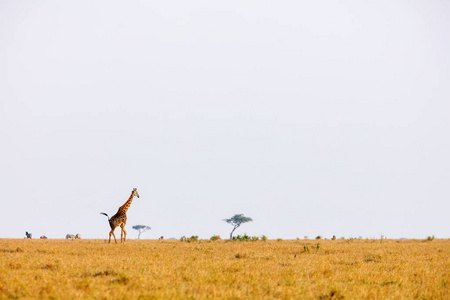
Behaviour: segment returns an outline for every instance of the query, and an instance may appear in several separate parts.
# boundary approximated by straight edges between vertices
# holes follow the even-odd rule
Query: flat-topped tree
[[[247,217],[246,217],[242,214],[237,214],[235,215],[229,219],[224,219],[224,221],[232,225],[233,227],[233,229],[230,234],[230,239],[232,239],[233,232],[242,224],[247,222],[251,222],[252,220],[251,218]]]
[[[139,232],[138,237],[139,240],[140,238],[141,233],[142,233],[151,229],[151,227],[144,225],[136,225],[131,227]]]

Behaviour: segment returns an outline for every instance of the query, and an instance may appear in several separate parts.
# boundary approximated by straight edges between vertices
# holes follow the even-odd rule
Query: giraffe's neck
[[[128,199],[125,203],[125,204],[120,207],[119,210],[122,213],[126,213],[130,206],[133,199],[134,193],[133,195],[133,191]]]

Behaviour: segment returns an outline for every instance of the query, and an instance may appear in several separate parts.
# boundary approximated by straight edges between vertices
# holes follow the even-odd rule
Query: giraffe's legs
[[[109,244],[111,240],[111,235],[113,235],[115,242],[117,245],[117,241],[115,236],[114,229],[112,229],[109,234]]]
[[[121,244],[122,242],[122,236],[123,238],[123,243],[125,243],[127,233],[124,227],[125,227],[125,224],[122,224],[121,227]]]

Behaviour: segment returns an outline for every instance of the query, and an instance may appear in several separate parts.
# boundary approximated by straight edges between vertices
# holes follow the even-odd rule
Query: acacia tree
[[[232,239],[233,232],[242,224],[247,222],[251,222],[252,220],[251,218],[247,217],[246,217],[242,214],[237,214],[235,215],[229,219],[222,220],[232,225],[233,227],[233,229],[230,234],[230,239]]]
[[[136,225],[131,227],[139,232],[138,237],[139,240],[140,238],[141,233],[142,233],[151,229],[151,227],[144,225]]]

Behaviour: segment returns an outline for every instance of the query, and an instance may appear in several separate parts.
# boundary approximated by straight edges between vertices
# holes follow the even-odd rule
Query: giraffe
[[[125,204],[120,207],[119,208],[116,214],[110,218],[109,217],[105,212],[100,213],[108,217],[108,221],[112,230],[109,233],[109,244],[111,241],[111,235],[113,235],[116,244],[118,243],[117,242],[114,231],[119,225],[121,228],[121,243],[125,243],[127,233],[125,229],[125,227],[127,219],[126,213],[130,206],[134,196],[138,197],[139,199],[139,195],[136,188],[134,188],[130,196],[126,202],[125,203]]]

